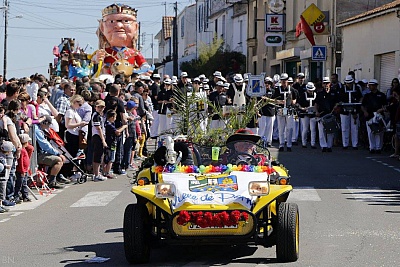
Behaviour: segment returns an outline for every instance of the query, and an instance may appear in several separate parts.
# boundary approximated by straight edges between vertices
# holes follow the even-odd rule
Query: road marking
[[[0,219],[0,223],[6,222],[7,221],[11,219],[12,218],[6,218],[1,220]]]
[[[19,211],[32,210],[38,207],[46,202],[55,196],[57,195],[55,194],[51,193],[53,194],[49,194],[48,196],[36,195],[38,198],[38,200],[34,200],[34,199],[30,202],[25,202],[21,204],[10,207],[10,211]]]
[[[9,216],[14,217],[16,217],[24,213],[22,212],[16,212],[13,214]]]
[[[371,160],[381,164],[395,171],[400,172],[400,169],[395,167],[396,166],[389,165],[389,163],[384,162],[376,158],[370,157],[366,157],[367,159],[371,159]]]
[[[312,187],[297,187],[293,189],[293,190],[289,195],[288,201],[321,201],[321,199],[316,189]]]
[[[86,195],[70,206],[71,207],[90,207],[101,206],[105,206],[109,203],[121,193],[123,191],[97,191],[95,192],[91,192]]]
[[[378,187],[370,187],[366,188],[360,187],[355,188],[353,187],[347,187],[348,192],[349,192],[347,197],[345,198],[358,201],[369,202],[373,202],[378,203],[385,202],[388,204],[393,203],[397,203],[398,201],[396,199],[390,198],[394,196],[392,195],[397,195],[399,191],[391,189],[381,189]]]

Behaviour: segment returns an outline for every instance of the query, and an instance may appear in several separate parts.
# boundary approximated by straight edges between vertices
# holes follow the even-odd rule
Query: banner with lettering
[[[220,173],[202,175],[198,174],[176,173],[163,173],[163,181],[166,183],[170,183],[175,185],[176,189],[175,197],[172,201],[172,205],[173,209],[179,208],[183,204],[187,202],[194,204],[219,204],[226,205],[232,203],[237,203],[242,205],[248,209],[250,209],[255,199],[256,198],[249,195],[249,182],[260,181],[268,181],[268,173],[254,173],[235,171],[228,174],[218,174]]]

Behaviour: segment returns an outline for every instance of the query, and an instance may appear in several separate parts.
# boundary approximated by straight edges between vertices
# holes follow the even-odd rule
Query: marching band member
[[[209,96],[209,101],[213,103],[213,105],[222,109],[223,106],[230,104],[230,99],[229,99],[224,91],[224,87],[223,89],[224,84],[222,81],[218,81],[215,86],[216,90],[210,93]],[[225,123],[223,119],[217,114],[214,114],[211,121],[210,126],[211,129],[225,128]],[[213,112],[212,107],[209,107],[209,111],[212,115]]]
[[[268,105],[263,106],[261,110],[261,116],[259,120],[259,133],[257,133],[261,136],[265,136],[267,142],[267,146],[271,148],[272,140],[273,127],[275,120],[275,106],[271,104],[266,104]],[[272,78],[266,76],[265,80],[266,92],[266,96],[265,94],[264,98],[272,98],[275,92],[274,88],[272,88],[273,82]]]
[[[300,128],[300,121],[297,113],[295,110],[295,112],[293,115],[294,121],[292,139],[292,143],[293,145],[297,145],[299,132]],[[289,77],[288,80],[288,85],[293,89],[296,94],[296,99],[299,99],[299,91],[295,88],[293,86],[294,81],[292,77]]]
[[[241,74],[235,74],[233,78],[234,82],[230,86],[228,91],[227,92],[227,96],[231,99],[234,106],[236,106],[241,107],[246,105],[246,85],[243,78]]]
[[[287,147],[287,151],[290,152],[292,151],[292,139],[294,122],[293,113],[293,106],[296,102],[296,94],[294,90],[288,84],[288,78],[289,78],[287,73],[281,73],[280,79],[281,85],[276,88],[275,91],[274,97],[279,105],[280,106],[277,111],[277,117],[279,136],[279,150],[280,152],[284,151],[285,141],[285,134],[286,132]]]
[[[354,150],[358,149],[358,134],[359,120],[358,111],[355,110],[350,112],[345,110],[341,109],[340,115],[341,123],[342,137],[342,141],[343,149],[347,149],[349,145],[350,138],[351,136],[351,144]],[[355,83],[354,79],[351,75],[347,75],[345,79],[345,85],[344,90],[341,90],[340,97],[340,103],[359,103],[362,97],[361,89],[359,85]]]
[[[160,91],[157,96],[157,100],[159,105],[158,115],[159,113],[159,127],[158,134],[159,136],[163,134],[168,130],[170,129],[171,121],[172,116],[167,112],[171,107],[171,99],[173,95],[172,85],[172,81],[168,78],[163,81],[164,85],[165,86],[161,87]]]
[[[315,104],[316,116],[318,119],[319,141],[321,147],[323,152],[332,152],[332,149],[334,137],[334,133],[326,133],[324,127],[323,122],[321,118],[325,115],[331,113],[334,109],[339,101],[340,97],[339,96],[339,92],[336,88],[338,87],[331,87],[329,77],[323,77],[323,86],[324,90],[318,92],[315,100]]]
[[[383,113],[385,107],[387,103],[386,95],[378,90],[378,83],[376,79],[371,79],[368,83],[371,92],[366,94],[363,99],[361,109],[363,112],[367,122],[367,130],[369,142],[370,153],[380,153],[383,143],[383,138],[384,132],[382,131],[375,134],[371,129],[369,123],[372,123],[373,118],[375,113]]]
[[[311,146],[314,150],[316,147],[316,128],[315,107],[315,102],[316,96],[314,83],[308,82],[306,86],[306,91],[301,93],[298,101],[299,107],[299,115],[301,124],[302,134],[301,133],[302,141],[302,147],[307,149],[307,141],[308,131],[311,130]]]

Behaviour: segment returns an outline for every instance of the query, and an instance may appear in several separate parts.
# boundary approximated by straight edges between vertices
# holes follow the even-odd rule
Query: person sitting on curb
[[[35,134],[38,146],[38,152],[37,156],[38,164],[49,166],[50,170],[48,180],[50,189],[51,188],[59,189],[64,187],[57,183],[56,177],[61,169],[66,159],[60,152],[55,149],[46,138],[44,131],[48,130],[52,122],[52,118],[50,116],[46,115],[44,120],[39,124],[39,127],[35,127]]]

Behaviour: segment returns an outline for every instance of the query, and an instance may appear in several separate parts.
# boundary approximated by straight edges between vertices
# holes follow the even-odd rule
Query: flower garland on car
[[[238,225],[239,221],[247,222],[249,218],[248,212],[241,212],[237,210],[232,211],[229,213],[226,211],[216,213],[199,211],[197,212],[189,212],[185,210],[181,210],[179,214],[176,222],[180,225],[185,225],[190,222],[191,223],[197,225],[202,228],[212,227],[216,227],[221,228],[225,226],[233,226]]]
[[[272,167],[266,166],[244,165],[231,165],[233,164],[223,165],[222,164],[216,166],[210,165],[206,166],[202,165],[198,166],[192,165],[181,165],[177,166],[173,165],[161,166],[153,166],[151,171],[158,174],[161,173],[199,173],[203,174],[212,173],[229,173],[233,171],[254,172],[260,173],[265,172],[269,174],[273,173],[275,171]]]

